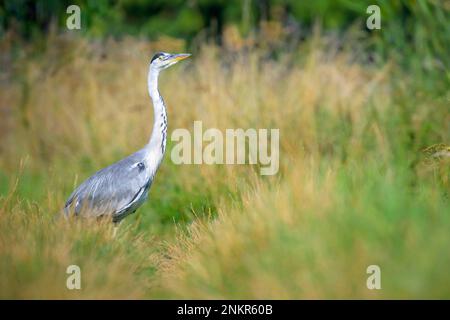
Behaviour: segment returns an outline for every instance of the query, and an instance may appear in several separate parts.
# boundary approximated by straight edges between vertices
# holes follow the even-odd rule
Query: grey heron
[[[65,215],[86,216],[90,217],[111,216],[114,223],[118,223],[127,216],[137,210],[147,198],[149,190],[165,153],[167,133],[167,118],[166,107],[158,89],[158,78],[161,71],[190,56],[190,54],[172,54],[161,52],[154,55],[150,62],[147,82],[149,95],[153,103],[154,115],[153,129],[148,143],[141,149],[127,157],[105,168],[98,171],[78,186],[69,197],[64,208]]]

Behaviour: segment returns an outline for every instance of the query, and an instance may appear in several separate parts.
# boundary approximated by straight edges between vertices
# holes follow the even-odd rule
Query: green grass
[[[84,39],[52,38],[47,52],[26,61],[18,57],[9,71],[10,82],[0,84],[0,105],[5,116],[0,121],[2,131],[0,169],[0,298],[449,298],[450,235],[449,156],[433,157],[434,150],[448,150],[449,135],[448,93],[438,88],[432,90],[407,69],[401,69],[388,62],[378,66],[363,64],[349,52],[338,52],[323,38],[311,39],[302,47],[278,60],[267,59],[264,50],[256,50],[238,57],[218,55],[219,48],[205,45],[189,64],[177,66],[161,76],[161,90],[169,107],[169,130],[180,127],[191,129],[193,120],[203,120],[204,127],[231,128],[280,128],[280,171],[275,177],[262,177],[255,166],[174,165],[170,160],[171,143],[146,203],[120,226],[118,237],[111,239],[112,227],[108,222],[70,221],[54,218],[74,186],[99,168],[121,158],[144,144],[150,131],[151,111],[145,85],[148,52],[159,49],[134,39],[104,44],[110,54],[102,59],[95,45]],[[82,272],[82,291],[66,289],[66,268],[72,264],[80,265]],[[379,264],[382,274],[382,290],[366,289],[366,267]],[[70,47],[78,54],[64,55]],[[442,144],[424,152],[425,147]]]

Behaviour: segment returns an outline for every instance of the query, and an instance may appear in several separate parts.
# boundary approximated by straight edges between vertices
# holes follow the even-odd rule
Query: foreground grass
[[[157,177],[148,202],[122,225],[117,238],[112,241],[110,224],[54,219],[74,185],[97,169],[130,153],[144,144],[151,129],[151,109],[144,84],[149,54],[159,48],[132,40],[95,45],[83,40],[50,39],[45,55],[18,61],[9,68],[10,81],[1,84],[2,130],[0,172],[0,296],[4,298],[431,298],[450,298],[448,266],[450,258],[447,248],[450,235],[448,192],[449,162],[444,153],[436,157],[420,151],[428,146],[449,141],[449,122],[445,93],[423,91],[412,75],[389,64],[379,67],[362,65],[354,55],[335,51],[320,38],[314,38],[298,51],[283,55],[277,61],[265,58],[265,52],[220,56],[216,47],[204,46],[190,64],[180,65],[162,75],[161,90],[169,109],[169,130],[180,127],[192,129],[193,120],[202,120],[204,128],[280,128],[280,173],[273,177],[260,177],[257,168],[249,166],[175,166],[167,156]],[[82,272],[82,291],[66,290],[66,267],[72,264],[80,265]],[[366,288],[366,267],[375,264],[382,269],[382,290],[372,292]]]
[[[352,176],[347,175],[348,167],[322,172],[307,166],[308,171],[295,168],[293,173],[279,185],[272,188],[260,187],[244,198],[243,209],[224,209],[216,220],[208,223],[197,222],[170,252],[173,257],[160,271],[167,297],[224,298],[361,298],[436,298],[449,296],[447,267],[450,261],[447,251],[449,228],[448,204],[434,189],[423,186],[414,191],[407,187],[409,177],[401,170],[387,170],[374,163],[368,163],[363,171],[358,164],[351,166]],[[382,268],[382,291],[369,291],[366,286],[366,268],[370,265],[377,265]]]

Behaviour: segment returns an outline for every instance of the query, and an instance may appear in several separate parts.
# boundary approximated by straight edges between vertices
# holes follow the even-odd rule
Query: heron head
[[[161,70],[165,69],[175,64],[179,61],[183,60],[189,57],[191,55],[183,53],[179,54],[172,54],[163,52],[159,52],[154,55],[150,63],[152,67],[157,68],[155,69]]]

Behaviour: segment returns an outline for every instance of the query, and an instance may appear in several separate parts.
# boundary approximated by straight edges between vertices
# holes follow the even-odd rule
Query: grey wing
[[[144,162],[135,154],[99,171],[82,183],[72,194],[69,198],[65,206],[66,213],[72,210],[78,215],[85,207],[91,216],[100,216],[106,214],[111,214],[119,219],[124,216],[134,211],[144,201],[152,181]]]

